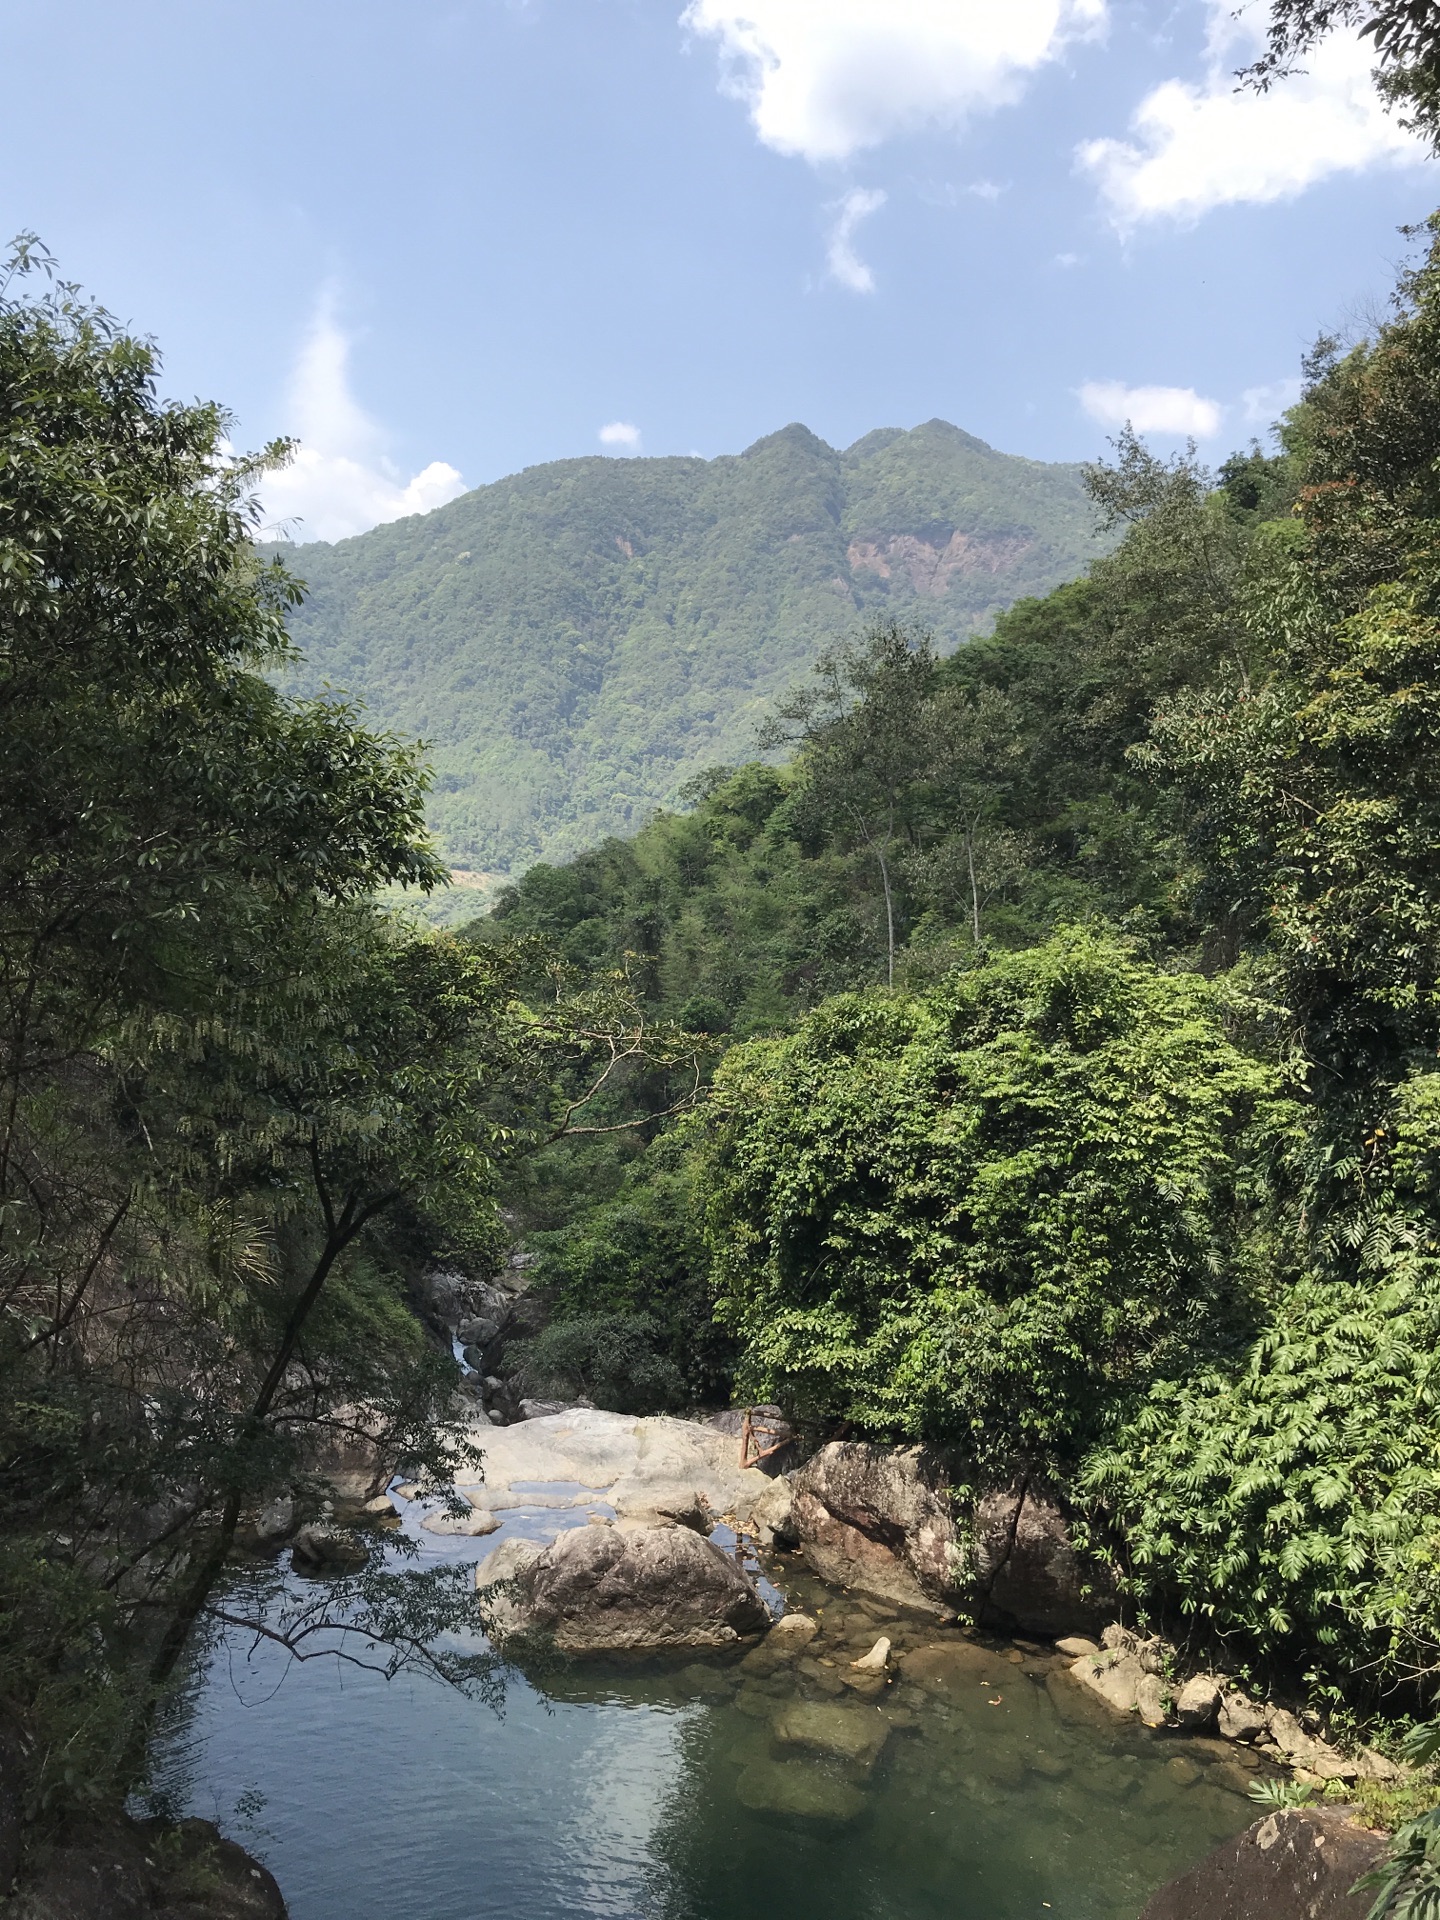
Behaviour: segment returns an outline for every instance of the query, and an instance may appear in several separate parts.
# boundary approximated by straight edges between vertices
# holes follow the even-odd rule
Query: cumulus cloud
[[[332,297],[323,295],[292,374],[288,396],[288,415],[300,443],[290,466],[266,478],[260,493],[266,520],[298,539],[339,540],[386,522],[444,505],[466,489],[461,473],[444,461],[434,461],[407,480],[384,453],[384,434],[351,393],[348,368],[349,340],[335,318]]]
[[[725,90],[746,102],[759,139],[776,150],[817,163],[844,160],[895,135],[933,124],[957,126],[974,111],[1009,104],[1019,97],[1027,76],[1077,38],[1098,30],[1106,19],[1106,0],[904,0],[691,0],[681,18],[690,29],[719,41]]]
[[[641,440],[641,429],[630,422],[612,421],[599,428],[598,437],[602,445],[619,449],[633,454],[639,451]]]
[[[1224,410],[1218,402],[1198,395],[1193,388],[1158,386],[1127,386],[1120,381],[1086,382],[1077,392],[1085,413],[1104,426],[1120,427],[1130,423],[1137,433],[1154,433],[1203,439],[1214,436],[1221,426]]]
[[[1213,208],[1235,203],[1267,203],[1293,197],[1329,175],[1424,159],[1425,147],[1384,111],[1370,78],[1375,58],[1370,44],[1346,33],[1335,34],[1306,56],[1306,71],[1276,84],[1266,94],[1237,90],[1236,69],[1250,61],[1261,44],[1261,23],[1254,15],[1236,20],[1229,0],[1212,0],[1206,76],[1200,84],[1172,78],[1141,100],[1131,122],[1131,139],[1094,138],[1077,149],[1077,165],[1096,179],[1112,223],[1123,232],[1156,218],[1192,222]]]
[[[1301,396],[1302,384],[1299,378],[1287,378],[1282,380],[1245,389],[1241,397],[1244,421],[1250,425],[1271,424],[1298,402]]]
[[[875,284],[872,270],[857,254],[853,243],[856,226],[886,203],[887,196],[883,190],[856,188],[847,193],[836,207],[836,221],[831,231],[827,252],[827,263],[830,276],[851,291],[862,293],[873,292]]]

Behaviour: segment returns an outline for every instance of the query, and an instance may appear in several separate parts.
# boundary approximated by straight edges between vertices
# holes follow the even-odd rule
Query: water
[[[793,1604],[822,1609],[822,1633],[799,1669],[748,1677],[731,1663],[574,1666],[536,1686],[514,1677],[501,1715],[423,1679],[389,1681],[324,1661],[300,1666],[235,1639],[214,1650],[192,1710],[157,1752],[156,1781],[189,1810],[219,1821],[276,1872],[296,1920],[750,1920],[762,1908],[806,1920],[1134,1920],[1151,1891],[1253,1818],[1253,1803],[1215,1783],[1204,1747],[1115,1722],[1077,1693],[1058,1660],[939,1633],[921,1621],[885,1621],[785,1564],[770,1570]],[[881,1630],[911,1649],[902,1680],[875,1699],[858,1698],[839,1677]],[[475,1558],[493,1543],[416,1534],[429,1558]],[[505,1533],[554,1528],[555,1513],[509,1514]],[[862,1747],[848,1759],[794,1743],[797,1738]]]

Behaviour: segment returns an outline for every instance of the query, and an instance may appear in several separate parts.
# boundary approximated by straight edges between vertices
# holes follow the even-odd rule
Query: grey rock
[[[751,1811],[784,1819],[839,1828],[853,1822],[864,1808],[864,1797],[858,1788],[820,1766],[761,1759],[743,1768],[736,1783],[737,1798]]]
[[[1067,1516],[1059,1500],[1028,1476],[1005,1488],[985,1492],[976,1504],[973,1522],[975,1574],[981,1597],[980,1619],[1014,1631],[1047,1634],[1065,1632],[1096,1623],[1113,1601],[1107,1577],[1099,1567],[1083,1568],[1072,1543]]]
[[[788,1707],[776,1716],[773,1726],[774,1739],[781,1748],[810,1752],[843,1762],[865,1774],[871,1771],[880,1757],[890,1734],[890,1724],[884,1716],[869,1709],[836,1702],[800,1701]]]
[[[496,1532],[502,1523],[493,1512],[477,1507],[464,1514],[454,1514],[443,1510],[426,1516],[421,1522],[423,1530],[443,1536],[482,1537]]]
[[[1084,1636],[1071,1635],[1058,1639],[1055,1643],[1056,1652],[1072,1659],[1099,1653],[1101,1649],[1099,1643]]]
[[[1177,1694],[1175,1704],[1176,1719],[1182,1730],[1192,1733],[1204,1733],[1217,1723],[1222,1695],[1222,1687],[1213,1675],[1202,1674],[1193,1676],[1184,1683]]]
[[[298,1530],[291,1545],[292,1561],[296,1571],[309,1574],[334,1574],[360,1570],[368,1563],[369,1553],[365,1542],[352,1530],[325,1521],[309,1522]]]
[[[469,1317],[460,1321],[456,1329],[456,1337],[464,1347],[482,1349],[497,1337],[501,1327],[496,1320],[483,1317]]]
[[[272,1500],[261,1508],[255,1519],[254,1536],[261,1549],[279,1547],[295,1530],[296,1520],[294,1499],[287,1495]]]
[[[1165,1704],[1165,1687],[1159,1676],[1145,1671],[1136,1689],[1136,1709],[1143,1724],[1153,1727],[1163,1726],[1167,1718]]]
[[[688,1647],[722,1647],[767,1630],[770,1617],[751,1580],[717,1547],[688,1528],[669,1527],[573,1528],[516,1571],[518,1624],[550,1636],[561,1650],[574,1653]]]
[[[1384,1847],[1383,1839],[1352,1824],[1342,1813],[1308,1808],[1273,1812],[1218,1848],[1196,1868],[1163,1887],[1146,1906],[1140,1920],[1365,1920],[1373,1896],[1350,1892],[1357,1879],[1374,1867]]]
[[[1218,1726],[1221,1734],[1225,1739],[1255,1743],[1268,1732],[1268,1711],[1238,1690],[1230,1690],[1223,1693],[1219,1711]]]
[[[1142,1683],[1155,1678],[1147,1675],[1137,1655],[1111,1648],[1096,1655],[1083,1656],[1072,1664],[1069,1671],[1080,1684],[1118,1714],[1132,1714],[1138,1709]]]
[[[935,1612],[947,1611],[944,1598],[954,1584],[955,1523],[944,1488],[943,1468],[919,1448],[893,1449],[857,1442],[830,1442],[793,1475],[791,1520],[808,1562],[823,1579],[905,1605]]]
[[[33,1875],[4,1907],[8,1920],[286,1920],[286,1907],[275,1880],[261,1865],[207,1822],[192,1818],[173,1826],[163,1822],[91,1821],[39,1858]]]

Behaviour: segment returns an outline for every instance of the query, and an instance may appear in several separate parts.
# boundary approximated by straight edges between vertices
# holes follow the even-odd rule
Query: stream
[[[1206,1744],[1148,1732],[1082,1700],[1058,1658],[1031,1644],[981,1643],[823,1586],[785,1555],[766,1568],[788,1604],[819,1616],[823,1633],[797,1665],[760,1677],[718,1658],[574,1664],[536,1684],[515,1674],[499,1713],[423,1678],[385,1679],[325,1660],[299,1665],[238,1635],[218,1643],[154,1754],[153,1783],[174,1808],[215,1820],[277,1874],[295,1920],[609,1920],[750,1920],[762,1907],[793,1920],[1134,1920],[1151,1892],[1256,1817],[1254,1803],[1213,1777]],[[425,1560],[476,1560],[505,1536],[554,1534],[555,1512],[519,1508],[485,1541],[412,1532]],[[856,1699],[839,1676],[881,1631],[910,1653],[900,1679],[875,1700]],[[808,1734],[840,1725],[856,1751],[817,1755]]]

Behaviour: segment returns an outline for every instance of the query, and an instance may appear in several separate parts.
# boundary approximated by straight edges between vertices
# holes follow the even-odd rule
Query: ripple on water
[[[1249,1822],[1250,1803],[1219,1787],[1200,1746],[1177,1768],[1177,1742],[1092,1716],[1055,1662],[1028,1656],[1025,1665],[925,1623],[834,1604],[820,1590],[797,1596],[832,1618],[798,1667],[763,1675],[704,1660],[644,1668],[613,1662],[570,1667],[538,1689],[516,1677],[501,1717],[420,1679],[392,1682],[318,1664],[284,1670],[266,1651],[223,1645],[210,1659],[193,1711],[163,1743],[156,1770],[174,1796],[249,1840],[278,1874],[296,1920],[629,1920],[751,1920],[759,1907],[802,1920],[1032,1920],[1048,1906],[1059,1920],[1134,1920],[1151,1889]],[[856,1647],[881,1625],[906,1649],[903,1679],[877,1699],[858,1698],[843,1682]],[[267,1796],[256,1834],[226,1818],[253,1788]]]

